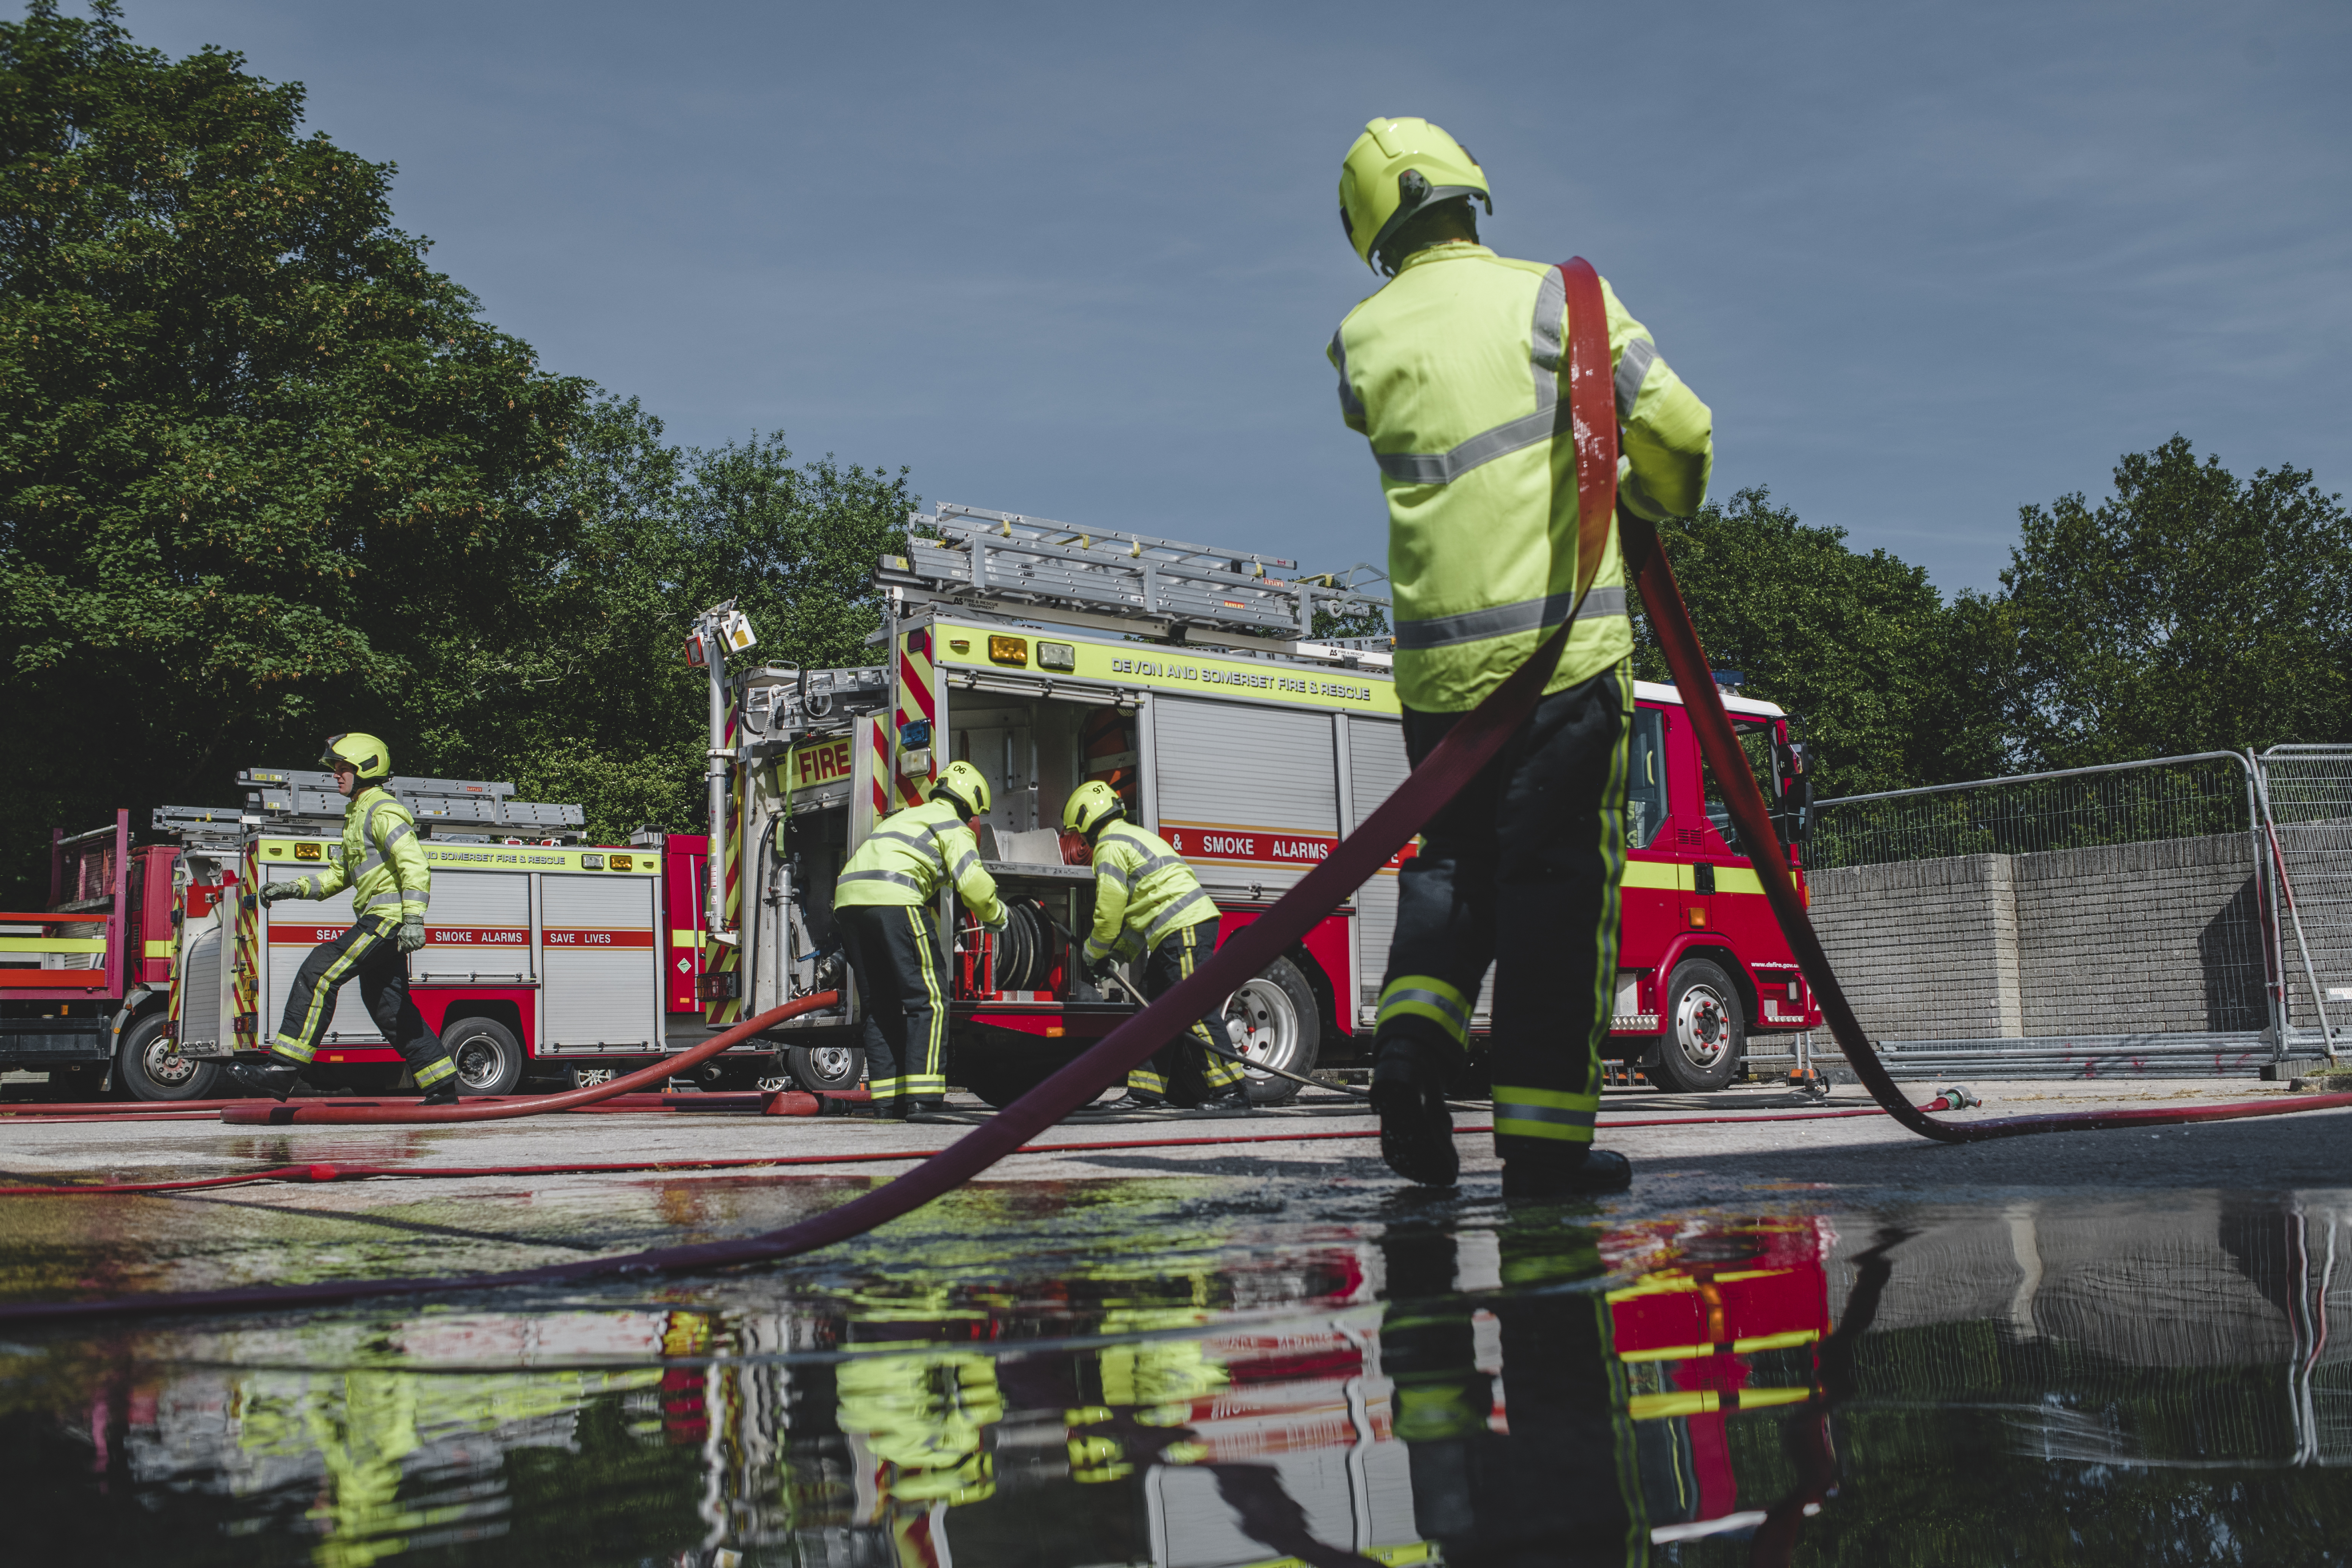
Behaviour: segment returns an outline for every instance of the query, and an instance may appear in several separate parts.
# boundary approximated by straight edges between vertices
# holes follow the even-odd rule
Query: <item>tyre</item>
[[[567,1087],[573,1089],[603,1086],[621,1075],[622,1068],[607,1065],[593,1065],[577,1064],[564,1069]]]
[[[1015,1101],[1047,1077],[1060,1063],[1015,1056],[983,1058],[960,1068],[956,1075],[962,1079],[965,1087],[990,1107],[1001,1110]]]
[[[1255,978],[1244,983],[1228,1000],[1224,1014],[1234,1049],[1250,1059],[1302,1075],[1311,1074],[1319,1052],[1321,1021],[1314,993],[1294,961],[1278,957]],[[1260,1105],[1283,1103],[1298,1094],[1301,1085],[1272,1074],[1252,1071],[1247,1077],[1249,1099]]]
[[[1676,965],[1667,982],[1663,1035],[1644,1068],[1653,1086],[1667,1091],[1705,1092],[1724,1089],[1739,1071],[1745,1050],[1746,1025],[1738,992],[1720,964],[1705,958],[1690,958]]]
[[[442,1031],[442,1039],[457,1067],[458,1091],[462,1096],[501,1096],[512,1093],[521,1080],[525,1064],[522,1049],[512,1033],[495,1019],[471,1016],[450,1025]]]
[[[788,1046],[782,1054],[788,1080],[778,1085],[783,1088],[796,1087],[810,1091],[854,1089],[865,1075],[865,1054],[862,1047],[837,1042]]]
[[[160,1012],[139,1020],[126,1032],[119,1050],[117,1080],[131,1099],[163,1101],[212,1098],[223,1075],[217,1063],[183,1058],[166,1031],[168,1020]]]

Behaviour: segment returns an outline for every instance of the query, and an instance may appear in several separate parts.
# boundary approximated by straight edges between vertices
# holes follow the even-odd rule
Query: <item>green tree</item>
[[[473,296],[425,265],[425,244],[391,226],[391,168],[299,132],[304,90],[251,76],[238,55],[207,47],[180,60],[134,45],[110,0],[76,19],[38,0],[21,21],[0,23],[0,677],[15,740],[0,781],[0,811],[16,822],[98,823],[116,805],[226,799],[233,769],[258,757],[305,760],[327,730],[383,728],[400,743],[403,688],[459,626],[500,627],[515,579],[569,548],[570,518],[515,498],[558,460],[584,384],[540,374],[528,345],[483,323]],[[26,894],[38,847],[21,828],[1,848],[0,882]]]
[[[1999,761],[1989,700],[1971,696],[1951,673],[1956,621],[1922,570],[1878,549],[1864,554],[1846,546],[1843,529],[1802,524],[1792,510],[1771,502],[1768,489],[1752,487],[1658,530],[1713,666],[1741,672],[1746,694],[1778,702],[1795,715],[1813,753],[1819,794],[1852,795],[1981,774]],[[1635,605],[1636,674],[1646,680],[1671,679],[1639,602]]]
[[[2352,528],[2337,496],[2321,493],[2308,471],[2284,466],[2241,482],[2210,455],[2200,463],[2188,440],[2179,435],[2152,451],[2124,456],[2114,471],[2114,496],[2093,507],[2080,492],[2021,510],[2021,537],[2002,576],[2005,620],[1983,651],[2003,685],[2005,719],[2020,760],[2029,767],[2067,767],[2200,751],[2352,740]]]
[[[572,517],[577,529],[562,553],[518,586],[499,635],[457,626],[440,647],[434,679],[416,689],[416,725],[436,772],[514,780],[527,797],[584,803],[592,837],[615,838],[647,822],[684,830],[700,823],[706,677],[682,661],[683,637],[698,610],[731,597],[753,622],[759,661],[817,667],[879,662],[883,655],[865,640],[880,624],[881,602],[870,581],[878,556],[904,547],[906,514],[916,505],[906,477],[823,459],[798,464],[780,434],[701,450],[669,445],[661,422],[633,399],[600,398],[574,428],[568,460],[533,492],[532,509]]]

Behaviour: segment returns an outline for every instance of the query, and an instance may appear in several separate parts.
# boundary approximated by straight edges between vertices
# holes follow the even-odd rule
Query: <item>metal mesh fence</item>
[[[2014,855],[2247,832],[2253,824],[2246,760],[2235,752],[2207,752],[2175,758],[1848,797],[1818,803],[1807,847],[1808,864],[1822,869],[1984,854]]]
[[[2289,1028],[2316,1037],[2322,1009],[2315,1004],[2311,985],[2316,980],[2329,1024],[2341,1043],[2352,1023],[2352,746],[2275,746],[2259,758],[2276,865],[2284,882],[2277,961],[2285,979],[2285,1008]]]
[[[2245,755],[2216,752],[1824,801],[1817,805],[1808,851],[1815,920],[1864,1026],[1898,1067],[1924,1073],[2071,1077],[2254,1074],[2276,1056],[2268,1036],[2274,929],[2267,922],[2252,768]],[[2352,962],[2352,874],[2341,890],[2345,959]]]

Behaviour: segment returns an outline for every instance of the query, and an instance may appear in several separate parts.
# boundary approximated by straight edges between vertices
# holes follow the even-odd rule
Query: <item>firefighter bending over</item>
[[[1084,835],[1091,847],[1096,894],[1094,922],[1082,956],[1089,973],[1099,979],[1114,963],[1143,955],[1142,989],[1153,1001],[1184,979],[1217,948],[1220,911],[1186,863],[1163,839],[1124,820],[1124,804],[1108,784],[1094,780],[1079,786],[1068,799],[1063,815],[1064,827]],[[1230,1047],[1221,1003],[1127,1077],[1127,1095],[1105,1109],[1109,1111],[1153,1110],[1171,1103],[1228,1111],[1254,1110],[1243,1068],[1207,1047]]]
[[[982,866],[971,820],[988,812],[991,797],[986,779],[971,763],[952,762],[927,789],[925,802],[885,817],[845,863],[834,892],[836,921],[865,1016],[864,1037],[874,1115],[889,1121],[939,1109],[945,1100],[944,1055],[950,971],[935,910],[940,884],[951,881],[959,898],[992,931],[1003,931],[1006,919],[993,879]]]
[[[349,930],[315,948],[298,970],[268,1065],[229,1064],[229,1074],[242,1088],[284,1100],[310,1064],[334,1011],[336,992],[345,981],[356,978],[367,1011],[407,1064],[428,1105],[455,1103],[458,1088],[455,1064],[411,997],[406,956],[423,946],[432,878],[410,812],[384,786],[390,773],[388,750],[379,738],[351,731],[331,737],[320,760],[347,800],[340,860],[320,872],[262,885],[257,895],[265,905],[285,898],[323,900],[350,888],[354,918]]]
[[[1401,872],[1399,911],[1378,1013],[1374,1094],[1387,1163],[1414,1182],[1448,1186],[1458,1171],[1443,1087],[1464,1058],[1482,975],[1495,964],[1492,1033],[1495,1138],[1507,1196],[1622,1189],[1632,1178],[1622,1156],[1591,1149],[1600,1084],[1599,1053],[1613,1011],[1624,857],[1627,741],[1633,705],[1624,568],[1613,511],[1597,562],[1580,582],[1577,466],[1564,368],[1571,338],[1561,272],[1479,246],[1472,198],[1493,207],[1484,171],[1451,136],[1419,118],[1373,120],[1347,153],[1339,187],[1343,223],[1358,256],[1390,279],[1348,315],[1328,345],[1345,424],[1369,437],[1391,516],[1389,566],[1395,603],[1395,674],[1410,759],[1418,767],[1459,719],[1496,689],[1573,614],[1574,622],[1534,712],[1480,773],[1425,827],[1423,847]],[[1622,451],[1616,508],[1649,521],[1694,513],[1704,499],[1711,464],[1711,413],[1659,357],[1650,335],[1602,283]]]

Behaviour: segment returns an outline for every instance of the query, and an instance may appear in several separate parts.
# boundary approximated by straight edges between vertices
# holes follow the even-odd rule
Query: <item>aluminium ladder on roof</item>
[[[1361,592],[1356,584],[1379,574],[1362,564],[1342,573],[1288,578],[1268,573],[1295,571],[1297,562],[1266,554],[1192,545],[1136,533],[1082,528],[1036,518],[943,503],[931,511],[910,513],[908,554],[885,556],[876,580],[886,585],[915,588],[967,604],[1013,604],[1156,623],[1255,638],[1311,638],[1318,605],[1347,611],[1387,607],[1389,600]]]

